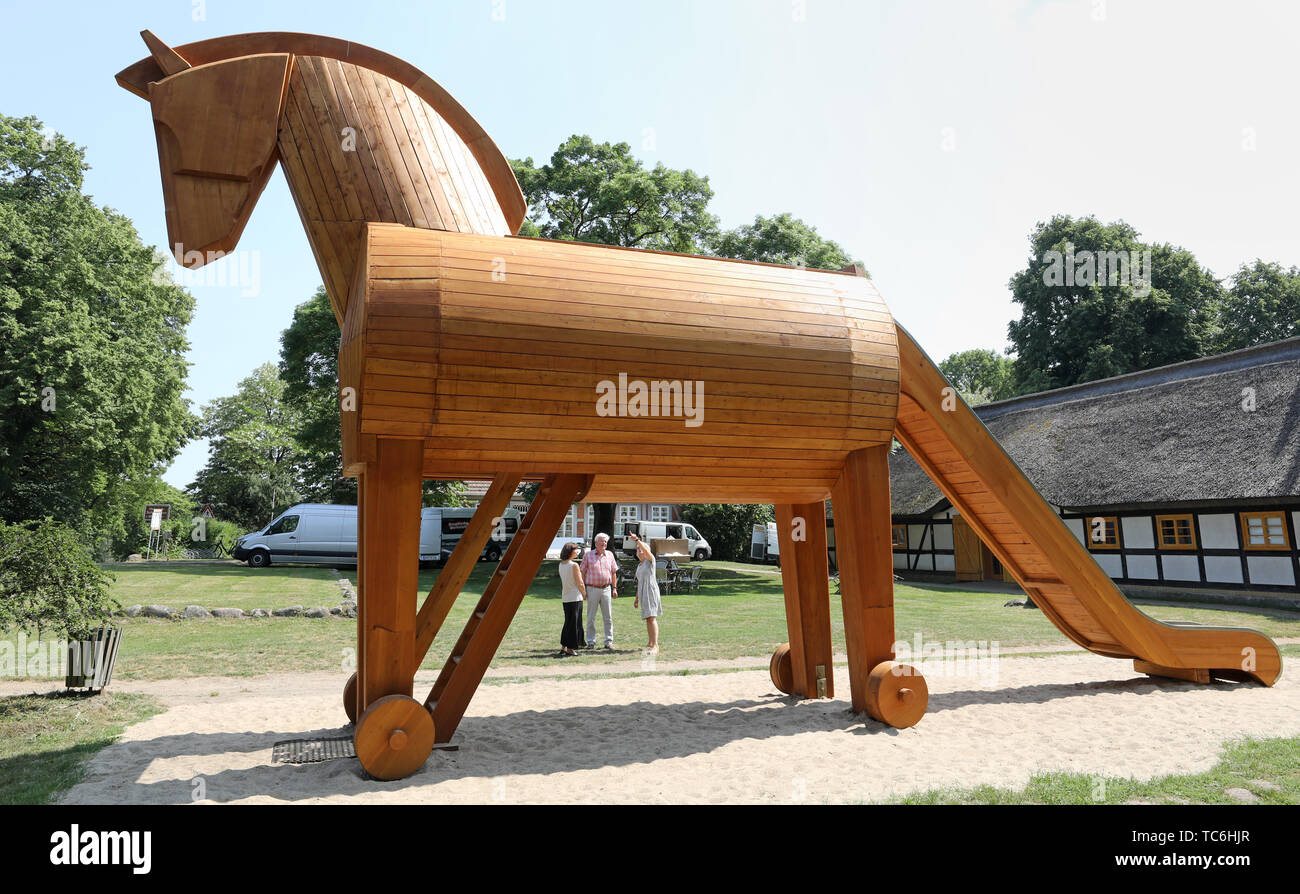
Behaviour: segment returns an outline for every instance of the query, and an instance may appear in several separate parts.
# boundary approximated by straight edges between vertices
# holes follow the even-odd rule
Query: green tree
[[[0,521],[0,630],[23,630],[40,635],[46,632],[73,639],[82,638],[109,619],[120,606],[112,596],[109,586],[113,578],[95,564],[85,538],[66,525],[50,518],[7,525]]]
[[[813,227],[787,213],[782,213],[769,218],[757,216],[754,222],[720,233],[710,244],[712,253],[721,257],[769,263],[803,266],[809,268],[839,270],[856,263],[838,243],[821,237]]]
[[[1104,225],[1093,217],[1058,216],[1038,225],[1030,236],[1031,254],[1026,268],[1011,278],[1012,299],[1022,306],[1021,318],[1008,324],[1009,337],[1017,357],[1013,365],[1017,394],[1060,387],[1199,357],[1213,349],[1222,290],[1212,274],[1200,266],[1190,252],[1170,245],[1141,242],[1138,232],[1122,221]]]
[[[210,439],[208,462],[186,491],[199,503],[211,505],[217,515],[248,528],[258,528],[288,506],[300,501],[297,464],[301,455],[295,436],[302,422],[297,408],[284,400],[285,386],[273,364],[265,363],[239,383],[237,394],[215,400],[203,407],[202,435]]]
[[[282,333],[279,375],[284,384],[283,398],[296,409],[297,426],[293,434],[299,448],[297,489],[307,501],[352,505],[356,502],[356,481],[342,477],[342,467],[338,357],[341,335],[326,290],[321,285],[309,300],[297,306],[290,324]]]
[[[1008,357],[988,349],[972,349],[952,354],[938,365],[944,375],[969,403],[975,405],[1004,399],[1013,395],[1012,362]]]
[[[692,525],[705,536],[713,550],[712,558],[733,561],[748,559],[753,526],[766,523],[774,520],[773,506],[757,504],[682,504],[679,508],[683,521]]]
[[[706,210],[713,193],[707,179],[689,170],[678,171],[658,163],[650,170],[632,155],[628,143],[595,143],[590,136],[573,135],[553,153],[549,163],[538,167],[531,158],[512,160],[513,169],[531,209],[521,234],[553,239],[682,252],[699,252],[716,229],[716,219]]]
[[[1285,269],[1275,263],[1267,263],[1258,259],[1251,264],[1243,264],[1233,277],[1221,309],[1219,351],[1229,351],[1300,335],[1300,268]]]
[[[342,336],[325,289],[321,285],[309,300],[297,306],[291,324],[282,332],[279,375],[284,384],[282,399],[293,407],[293,436],[298,448],[295,460],[295,488],[304,501],[355,505],[357,492],[355,479],[342,477],[341,402],[339,392],[337,359]],[[425,481],[424,486],[424,505],[458,506],[463,503],[464,483],[455,481]]]
[[[85,152],[59,135],[44,133],[38,119],[0,117],[0,409],[0,518],[15,520],[55,517],[88,535],[109,540],[124,535],[124,521],[141,482],[152,481],[195,433],[197,422],[183,397],[187,372],[185,330],[193,311],[193,298],[162,274],[152,249],[142,244],[130,221],[82,194]]]
[[[123,520],[123,531],[112,538],[108,552],[113,559],[123,559],[134,553],[144,554],[149,538],[149,525],[144,516],[143,509],[147,504],[170,504],[169,518],[162,525],[166,535],[164,543],[169,555],[178,555],[183,549],[207,547],[211,544],[192,541],[193,520],[203,506],[195,504],[190,496],[157,478],[140,484],[126,508]]]

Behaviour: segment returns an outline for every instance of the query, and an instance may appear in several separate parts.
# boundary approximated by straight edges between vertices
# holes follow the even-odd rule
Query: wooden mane
[[[433,108],[465,143],[485,175],[512,232],[517,232],[527,212],[527,205],[508,160],[481,126],[441,85],[407,62],[376,49],[346,40],[298,32],[256,32],[218,37],[174,47],[174,53],[191,66],[262,54],[288,53],[297,56],[316,56],[338,60],[372,70],[404,85]],[[169,76],[152,54],[127,67],[115,76],[119,86],[148,101],[150,83],[162,81]]]

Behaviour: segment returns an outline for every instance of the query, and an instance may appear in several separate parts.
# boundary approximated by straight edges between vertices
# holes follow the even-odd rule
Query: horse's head
[[[147,97],[151,105],[157,141],[170,246],[178,263],[193,269],[234,249],[258,198],[267,183],[277,160],[277,128],[288,85],[293,56],[287,52],[251,55],[193,66],[147,30],[141,33],[164,76],[147,84]]]

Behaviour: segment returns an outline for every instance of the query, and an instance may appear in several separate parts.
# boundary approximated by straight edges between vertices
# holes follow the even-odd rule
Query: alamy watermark
[[[646,381],[638,379],[629,379],[627,373],[620,373],[617,382],[606,379],[596,384],[596,412],[599,417],[683,417],[687,428],[698,427],[703,424],[704,396],[704,382],[699,380],[678,380]]]
[[[1050,287],[1067,287],[1100,285],[1129,286],[1134,296],[1141,298],[1149,295],[1152,290],[1152,260],[1150,251],[1112,251],[1096,252],[1084,249],[1076,252],[1073,244],[1067,241],[1065,252],[1050,250],[1044,253],[1043,259],[1046,265],[1043,272],[1043,283]]]
[[[30,638],[21,630],[13,639],[0,640],[0,678],[51,678],[88,675],[97,667],[102,659],[106,645],[103,641],[74,641],[61,638],[52,639]]]
[[[156,285],[176,284],[186,288],[209,287],[239,288],[241,297],[257,297],[261,295],[260,282],[261,257],[258,250],[237,250],[233,252],[186,250],[177,242],[174,255],[169,256],[161,252],[155,252],[155,264],[151,280]],[[213,264],[219,260],[227,260],[222,264]]]
[[[996,641],[950,641],[944,642],[923,640],[921,633],[917,631],[911,643],[900,639],[893,644],[896,665],[894,672],[903,675],[897,665],[910,665],[922,676],[927,678],[944,677],[974,678],[985,686],[996,686],[998,681],[998,668],[1000,660],[1000,644]]]

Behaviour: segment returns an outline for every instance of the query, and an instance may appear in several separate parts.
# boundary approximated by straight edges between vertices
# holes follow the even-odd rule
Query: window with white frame
[[[671,506],[664,504],[657,504],[649,506],[649,521],[654,522],[667,522],[671,520]]]
[[[640,508],[638,504],[620,504],[618,507],[618,519],[619,523],[640,521]]]
[[[560,530],[558,536],[564,538],[572,538],[576,537],[576,505],[571,507],[563,522]]]
[[[584,539],[591,540],[594,535],[594,506],[591,504],[587,504],[585,514]]]

